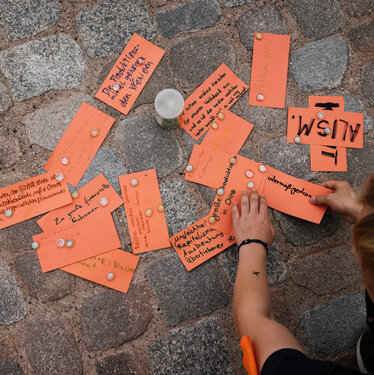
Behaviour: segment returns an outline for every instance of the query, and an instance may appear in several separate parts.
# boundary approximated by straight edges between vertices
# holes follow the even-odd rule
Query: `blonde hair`
[[[374,213],[370,213],[359,220],[355,225],[353,231],[353,241],[355,249],[358,255],[365,282],[370,289],[374,291]],[[374,172],[369,178],[365,185],[363,193],[361,197],[361,202],[374,208]]]

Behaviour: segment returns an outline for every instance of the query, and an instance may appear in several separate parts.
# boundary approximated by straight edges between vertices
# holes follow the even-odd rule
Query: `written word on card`
[[[71,204],[61,207],[50,212],[37,221],[38,224],[44,232],[60,227],[85,220],[93,216],[99,215],[105,212],[110,213],[123,204],[122,198],[120,197],[106,179],[103,174],[100,174],[88,183],[78,191],[78,195]]]
[[[72,200],[67,184],[56,180],[55,174],[51,173],[45,173],[37,176],[0,189],[0,229],[5,228],[12,225],[39,215],[62,206],[69,204]]]
[[[214,122],[217,115],[221,110],[230,108],[244,93],[249,87],[244,83],[224,64],[223,64],[210,76],[186,99],[183,113],[182,114],[179,123],[184,130],[186,130],[196,141],[209,129],[210,125]]]
[[[231,112],[225,109],[221,110],[223,118],[216,117],[215,121],[211,124],[211,128],[205,136],[200,146],[216,150],[228,153],[237,154],[248,137],[253,128],[252,124]]]
[[[119,249],[116,249],[75,263],[61,268],[62,270],[83,278],[122,292],[127,293],[129,287],[140,258],[139,256],[130,253]]]
[[[155,169],[125,175],[119,177],[126,215],[132,244],[133,252],[136,254],[164,248],[170,247],[169,237],[165,215]]]
[[[112,217],[109,213],[105,213],[86,220],[66,226],[62,228],[56,228],[50,231],[33,236],[33,241],[39,244],[37,252],[41,266],[42,272],[47,272],[88,258],[97,255],[119,248],[121,245]]]
[[[206,261],[235,243],[235,237],[223,233],[208,226],[208,217],[205,217],[186,228],[169,239],[171,243],[187,270],[189,271]]]
[[[249,105],[279,108],[285,108],[286,89],[288,68],[290,41],[290,36],[255,32],[250,85],[249,100]]]
[[[130,40],[95,96],[95,97],[126,115],[129,111],[165,53],[164,50],[156,46],[147,40],[134,33]]]
[[[311,171],[347,171],[347,165],[346,148],[342,147],[330,146],[314,145],[310,145],[310,153],[311,167]]]
[[[113,124],[115,119],[86,103],[82,104],[72,121],[45,165],[44,169],[50,172],[53,172],[71,185],[76,186],[85,172]]]
[[[288,114],[287,142],[294,143],[312,144],[341,147],[363,148],[363,113],[346,112],[341,109],[342,105],[341,100],[334,101],[334,97],[327,101],[324,100],[329,97],[323,97],[322,101],[317,101],[314,97],[311,102],[313,106],[306,108],[288,107]]]

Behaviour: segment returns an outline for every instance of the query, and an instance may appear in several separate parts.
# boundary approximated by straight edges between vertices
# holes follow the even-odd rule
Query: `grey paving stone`
[[[35,35],[48,28],[58,23],[60,16],[60,12],[57,0],[3,0],[0,4],[0,23],[2,24],[4,34],[8,41],[13,41]]]
[[[83,304],[82,309],[80,324],[83,340],[88,350],[102,350],[119,346],[128,341],[133,340],[145,332],[152,318],[151,310],[148,302],[142,290],[136,286],[132,285],[127,294],[112,290],[108,290],[103,293],[86,298]]]
[[[23,375],[24,373],[17,361],[17,353],[15,348],[13,342],[8,339],[2,338],[0,340],[0,373],[3,375]]]
[[[57,270],[46,273],[42,273],[38,257],[35,251],[18,255],[14,262],[14,266],[17,273],[29,295],[43,302],[52,302],[57,301],[65,297],[71,293],[75,285],[74,276],[60,270]]]
[[[374,104],[374,61],[370,61],[372,62],[366,64],[363,68],[362,73],[362,82],[365,96],[373,106]]]
[[[309,146],[301,144],[287,143],[286,136],[283,136],[278,139],[269,141],[262,144],[260,148],[261,161],[283,172],[291,175],[295,177],[308,180],[317,175],[316,172],[310,172],[310,153]]]
[[[343,225],[343,221],[339,216],[333,215],[325,215],[320,224],[316,224],[290,216],[274,210],[274,217],[278,222],[288,242],[295,246],[307,246],[318,242],[333,235]]]
[[[92,106],[96,106],[92,97],[83,93],[74,93],[67,96],[60,97],[50,103],[39,108],[23,117],[22,121],[26,128],[26,134],[31,144],[37,144],[42,147],[51,151],[53,151],[83,102],[86,102]]]
[[[311,345],[318,355],[325,356],[336,355],[355,345],[361,334],[367,329],[366,324],[365,302],[363,296],[355,293],[350,293],[336,300],[330,301],[311,310],[306,311],[300,318],[300,322],[301,326],[306,333]]]
[[[292,15],[296,20],[300,26],[303,34],[307,37],[317,39],[330,35],[341,28],[345,26],[345,20],[344,16],[337,6],[334,0],[288,0],[288,7]]]
[[[124,120],[120,123],[115,133],[115,138],[121,151],[125,156],[126,162],[132,172],[136,172],[156,168],[158,177],[163,177],[171,173],[181,166],[183,159],[183,154],[176,137],[173,131],[163,129],[159,127],[153,115],[137,115]]]
[[[350,30],[348,35],[351,42],[351,46],[358,52],[360,57],[365,61],[370,61],[374,59],[374,20],[370,23],[361,25],[358,27]]]
[[[334,294],[351,285],[353,280],[360,281],[360,270],[357,261],[351,252],[351,245],[347,244],[334,249],[322,250],[320,252],[297,259],[289,264],[291,278],[296,284],[314,292],[318,295]]]
[[[150,283],[159,302],[159,305],[166,319],[167,324],[174,326],[179,324],[184,321],[192,319],[209,313],[227,305],[228,300],[218,268],[215,262],[211,261],[204,263],[191,271],[187,271],[177,254],[173,254],[155,261],[147,266],[147,272]]]
[[[27,315],[27,309],[26,304],[20,293],[19,288],[12,274],[4,262],[0,262],[0,325],[9,325],[22,319]]]
[[[106,0],[97,5],[84,9],[77,15],[76,19],[79,36],[85,49],[89,55],[94,58],[105,57],[122,51],[133,34],[136,33],[148,40],[152,40],[156,34],[155,28],[152,20],[147,10],[144,0]]]
[[[327,88],[334,88],[340,85],[348,64],[348,47],[345,41],[340,37],[334,37],[321,40],[308,44],[302,47],[295,53],[291,57],[291,66],[290,71],[293,78],[298,85],[301,91],[306,92],[310,92],[318,89]]]
[[[152,6],[157,7],[158,7],[162,6],[166,4],[168,0],[149,0],[149,2]]]
[[[172,75],[166,63],[164,58],[158,65],[144,88],[135,102],[134,107],[135,108],[143,104],[149,104],[154,103],[155,98],[159,91],[167,88],[171,88],[176,89]]]
[[[226,7],[231,8],[238,6],[239,6],[253,2],[253,0],[223,0],[223,3]]]
[[[16,164],[22,154],[20,144],[18,138],[12,135],[0,134],[0,170],[6,168],[10,167]]]
[[[30,219],[3,229],[0,232],[0,252],[9,253],[17,253],[32,249],[31,248],[32,236],[36,234],[41,233],[40,227],[36,223],[35,219]],[[10,183],[1,185],[0,185],[1,186],[6,186]]]
[[[279,282],[284,280],[287,274],[287,269],[284,263],[281,261],[277,247],[274,243],[269,249],[267,259],[267,272],[268,282],[270,286],[272,286]],[[222,266],[227,277],[231,284],[234,285],[236,277],[238,262],[238,257],[236,245],[231,247],[223,252],[218,256],[219,261]]]
[[[29,364],[34,374],[65,375],[82,375],[82,362],[79,349],[76,344],[71,324],[67,319],[57,315],[55,312],[50,312],[43,316],[35,317],[22,324],[17,327],[17,339],[26,355]]]
[[[119,183],[118,176],[125,175],[128,171],[124,164],[118,151],[112,148],[106,147],[100,147],[94,158],[76,188],[79,189],[83,186],[89,182],[99,174],[102,172],[108,181],[119,194],[121,190]]]
[[[237,20],[236,24],[239,34],[240,42],[249,50],[253,49],[254,32],[262,32],[280,34],[288,34],[288,29],[280,11],[272,5],[268,4],[258,8],[252,9],[243,15]]]
[[[12,105],[12,100],[6,87],[4,81],[0,76],[0,113],[6,112]]]
[[[204,200],[210,208],[212,205],[214,201],[216,194],[215,190],[212,189],[206,186],[198,184],[198,188]]]
[[[70,35],[64,34],[59,34],[32,41],[6,50],[0,53],[0,67],[10,84],[13,98],[17,101],[22,101],[42,94],[50,90],[69,89],[78,87],[84,82],[86,66],[80,48]]]
[[[344,97],[344,107],[345,111],[363,113],[364,119],[364,134],[366,134],[373,130],[374,126],[374,118],[368,115],[365,106],[361,100],[356,96],[352,94],[348,93],[343,95]]]
[[[236,53],[231,41],[226,34],[216,33],[205,36],[193,36],[183,40],[171,48],[169,58],[171,68],[175,76],[181,81],[183,85],[194,88],[199,85],[219,67],[224,62],[231,70],[235,71],[236,57]]]
[[[353,1],[349,0],[340,0],[339,2],[340,6],[342,6],[349,16],[355,16],[353,17],[361,16],[365,16],[374,10],[374,4],[372,0],[357,0]]]
[[[156,20],[161,33],[164,37],[171,38],[180,33],[195,31],[214,25],[219,19],[221,13],[219,3],[215,0],[197,0],[162,12],[156,13]]]
[[[212,374],[223,375],[233,374],[229,361],[226,338],[222,329],[217,323],[215,318],[209,318],[199,322],[195,325],[175,329],[158,341],[149,349],[148,354],[151,364],[152,374],[175,375],[201,375]]]
[[[133,357],[130,353],[119,353],[102,358],[96,362],[96,375],[111,375],[116,374],[120,375],[135,374],[141,374],[143,369],[139,368],[137,359]]]
[[[165,208],[165,215],[168,226],[169,232],[171,236],[179,232],[193,223],[199,218],[197,218],[196,205],[192,200],[186,188],[186,185],[183,179],[174,179],[161,183],[159,187],[160,187],[161,198]]]

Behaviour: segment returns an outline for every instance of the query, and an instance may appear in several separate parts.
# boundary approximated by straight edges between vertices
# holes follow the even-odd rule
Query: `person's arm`
[[[233,317],[236,330],[239,339],[245,335],[249,335],[254,347],[257,365],[260,370],[266,359],[274,352],[283,348],[293,348],[303,352],[302,348],[296,339],[288,329],[274,320],[270,293],[268,285],[266,269],[266,250],[261,244],[251,243],[241,246],[239,253],[239,263],[234,287],[233,306]],[[266,243],[270,246],[273,240],[274,232],[271,220],[268,215],[268,210],[265,197],[258,197],[257,190],[252,190],[250,200],[247,191],[243,192],[241,200],[241,214],[235,204],[232,211],[233,217],[233,223],[236,240],[238,246],[244,239],[258,239]]]
[[[352,188],[347,182],[343,181],[332,181],[334,180],[324,182],[320,185],[334,190],[334,192],[326,195],[314,196],[310,198],[311,203],[318,205],[328,205],[331,210],[336,213],[342,216],[343,219],[348,222],[353,224],[357,222],[362,209],[362,205],[359,201],[357,196],[355,192]]]

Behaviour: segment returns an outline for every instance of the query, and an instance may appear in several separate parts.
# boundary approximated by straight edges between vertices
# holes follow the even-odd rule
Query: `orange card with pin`
[[[69,204],[72,200],[67,184],[63,181],[57,181],[54,173],[45,173],[17,183],[16,183],[0,189],[0,229],[5,228],[62,206]]]
[[[169,239],[172,245],[188,271],[189,271],[216,255],[235,243],[235,238],[209,227],[208,224],[208,217],[205,217],[191,225]]]
[[[347,165],[346,148],[342,147],[329,146],[319,145],[310,145],[310,153],[311,167],[311,171],[347,171]]]
[[[110,213],[123,204],[122,198],[117,193],[109,183],[103,174],[100,174],[93,179],[79,190],[73,193],[73,202],[70,204],[54,210],[45,215],[36,222],[44,232],[59,228],[74,223],[84,221],[93,216],[102,214],[103,212]]]
[[[91,257],[61,268],[62,270],[83,278],[97,283],[122,292],[127,293],[129,287],[140,258],[140,257],[120,249],[115,249],[102,254]]]
[[[86,103],[82,104],[72,121],[45,165],[44,169],[50,172],[54,172],[64,180],[74,186],[78,184],[80,180],[105,138],[114,123],[115,119]]]
[[[211,124],[211,128],[206,135],[201,143],[201,146],[209,148],[213,150],[219,150],[223,152],[237,154],[248,137],[253,128],[253,124],[250,123],[242,118],[227,110],[223,109],[218,116],[215,121]]]
[[[185,100],[184,110],[180,117],[179,124],[185,130],[197,141],[208,129],[210,125],[214,122],[217,115],[221,110],[230,108],[247,90],[248,86],[243,82],[224,64],[219,67]]]
[[[129,111],[164,55],[165,51],[137,34],[133,35],[125,48],[96,94],[95,97],[126,115]]]
[[[41,266],[42,272],[47,272],[88,258],[112,250],[119,248],[121,245],[112,217],[109,213],[104,214],[76,223],[33,236],[33,248],[36,248]]]
[[[119,180],[121,188],[129,231],[131,239],[133,251],[136,254],[164,248],[170,247],[169,237],[167,225],[156,173],[155,169],[119,176]]]
[[[287,78],[289,57],[290,39],[290,35],[284,35],[256,32],[254,40],[250,85],[249,100],[249,105],[278,108],[285,108]]]

